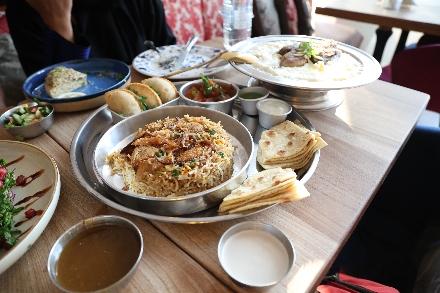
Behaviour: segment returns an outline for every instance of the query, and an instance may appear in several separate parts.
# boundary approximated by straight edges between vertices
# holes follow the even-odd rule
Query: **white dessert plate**
[[[183,52],[185,45],[171,45],[167,46],[158,47],[159,53],[153,50],[148,50],[138,55],[132,62],[134,69],[143,74],[150,76],[162,76],[168,74],[173,71],[171,65],[167,66],[161,66],[160,63],[171,58],[176,58]],[[189,53],[183,67],[186,68],[191,67],[209,60],[211,59],[224,50],[206,46],[195,45]],[[228,67],[229,63],[221,66],[208,68],[206,67],[200,67],[169,77],[170,80],[193,79],[200,78],[200,72],[206,76],[212,75],[221,71]]]
[[[33,145],[26,143],[14,141],[0,140],[1,158],[6,160],[8,164],[7,168],[9,172],[14,171],[15,178],[21,175],[26,177],[26,184],[21,186],[16,186],[12,187],[15,197],[13,204],[17,207],[23,207],[23,209],[13,217],[14,222],[13,226],[21,231],[17,236],[19,240],[10,250],[0,249],[0,274],[4,272],[20,258],[34,243],[44,231],[55,210],[59,198],[61,185],[59,172],[55,162],[45,151]],[[28,219],[24,213],[32,208],[36,211],[36,215]]]

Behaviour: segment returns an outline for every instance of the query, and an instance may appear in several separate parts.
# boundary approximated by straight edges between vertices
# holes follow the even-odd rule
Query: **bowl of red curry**
[[[238,97],[239,89],[236,85],[224,80],[208,78],[201,74],[201,79],[192,81],[185,84],[181,87],[179,92],[180,96],[186,105],[191,106],[203,107],[219,111],[227,114],[231,113],[234,102],[234,100]]]

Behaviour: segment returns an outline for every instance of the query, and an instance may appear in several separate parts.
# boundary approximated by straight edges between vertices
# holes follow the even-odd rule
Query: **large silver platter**
[[[365,52],[352,46],[339,42],[338,46],[342,51],[350,55],[359,61],[363,66],[362,72],[357,76],[351,79],[340,81],[325,81],[313,82],[301,81],[293,82],[264,72],[255,68],[249,64],[239,64],[234,62],[230,62],[232,66],[241,72],[256,79],[267,83],[289,88],[302,89],[310,91],[326,91],[358,87],[375,81],[380,75],[382,70],[380,64],[372,56]],[[267,42],[286,41],[291,41],[306,42],[310,40],[315,41],[325,40],[322,38],[307,36],[281,35],[266,36],[247,39],[232,46],[231,51],[236,51],[243,52],[247,51],[253,47]]]
[[[115,191],[101,180],[94,170],[94,152],[99,141],[103,136],[114,124],[111,114],[106,105],[104,105],[91,114],[81,125],[76,132],[71,144],[70,155],[71,162],[74,173],[81,185],[85,187],[90,194],[109,206],[121,211],[142,217],[146,219],[176,223],[207,223],[228,220],[245,217],[268,209],[272,206],[255,209],[242,213],[227,215],[219,215],[217,211],[218,209],[218,204],[210,208],[194,213],[177,216],[167,216],[161,215],[156,212],[147,212],[139,208],[128,207],[116,201],[112,195]],[[248,116],[242,113],[240,104],[237,101],[234,105],[231,116],[242,123],[248,130],[252,136],[255,150],[256,150],[261,134],[265,129],[259,125],[257,116]],[[318,149],[308,165],[297,172],[299,180],[304,184],[308,181],[314,172],[318,164],[320,152]],[[297,119],[310,129],[315,130],[312,124],[298,112],[294,108],[287,118],[292,121]],[[262,170],[256,160],[256,151],[254,151],[247,172],[248,176]]]

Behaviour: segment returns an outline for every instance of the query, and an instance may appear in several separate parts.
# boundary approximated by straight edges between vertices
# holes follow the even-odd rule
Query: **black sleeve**
[[[45,25],[37,12],[28,4],[23,0],[8,0],[7,2],[6,15],[11,36],[21,64],[26,75],[29,75],[44,67],[43,65],[44,47],[44,35]]]
[[[107,58],[119,60],[129,64],[139,54],[146,50],[144,40],[151,40],[158,46],[176,44],[176,39],[167,23],[163,6],[161,0],[74,0],[72,12],[74,27],[75,40],[87,40],[90,45],[90,58]],[[11,34],[21,63],[27,76],[49,65],[44,63],[43,57],[48,47],[45,38],[46,27],[38,13],[24,0],[8,0],[6,14]]]

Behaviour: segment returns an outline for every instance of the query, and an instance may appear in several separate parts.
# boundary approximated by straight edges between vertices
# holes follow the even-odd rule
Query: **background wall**
[[[376,42],[376,30],[378,27],[378,25],[348,20],[330,17],[322,15],[315,14],[316,19],[321,17],[331,19],[333,21],[351,26],[357,29],[364,37],[360,47],[360,49],[372,55],[373,53]],[[381,63],[382,67],[390,64],[393,55],[400,37],[401,31],[402,30],[393,28],[393,33],[388,40],[385,48]],[[422,35],[422,33],[410,31],[406,44],[409,45],[417,42]]]

